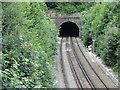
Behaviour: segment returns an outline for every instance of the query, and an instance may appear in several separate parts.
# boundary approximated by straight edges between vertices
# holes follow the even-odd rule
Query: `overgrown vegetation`
[[[54,78],[52,75],[52,65],[54,57],[56,53],[56,49],[57,43],[56,39],[57,31],[56,27],[52,20],[47,16],[47,11],[48,11],[45,3],[36,3],[38,2],[33,3],[28,2],[26,3],[2,3],[3,14],[2,23],[3,27],[2,34],[2,55],[1,59],[2,58],[0,66],[2,67],[2,77],[3,81],[2,86],[4,88],[39,88],[48,87],[46,88],[54,87]],[[81,2],[77,3],[73,2],[64,3],[60,2],[62,3],[56,3],[48,4],[48,7],[51,8],[56,9],[57,14],[58,13],[64,13],[68,14],[77,12],[81,13],[81,21],[80,19],[81,25],[81,29],[80,34],[83,41],[86,46],[90,45],[91,43],[93,44],[92,40],[96,40],[94,42],[94,52],[98,55],[103,59],[105,60],[105,64],[106,64],[111,67],[120,75],[120,40],[120,34],[119,30],[120,26],[120,4],[119,2],[113,3],[103,3]]]
[[[81,15],[81,36],[83,40],[85,45],[89,45],[89,42],[91,42],[87,39],[91,38],[95,41],[94,44],[94,52],[102,58],[108,66],[112,67],[116,72],[120,71],[120,66],[119,68],[118,62],[120,62],[120,34],[119,30],[120,26],[120,12],[119,7],[120,9],[120,4],[119,2],[113,3],[114,2],[110,3],[110,2],[108,3],[102,3],[100,4],[98,3],[92,7],[88,10],[82,12]]]
[[[93,49],[94,47],[94,52],[104,60],[106,65],[107,65],[113,68],[119,75],[120,77],[120,34],[119,30],[120,26],[120,2],[97,2],[99,3],[91,2],[60,2],[56,3],[52,3],[53,7],[51,7],[48,3],[48,7],[56,10],[56,13],[60,14],[67,13],[65,14],[79,13],[81,14],[80,19],[81,25],[80,36],[84,42],[85,45],[88,46],[92,44]]]
[[[88,9],[96,3],[93,2],[48,2],[47,5],[49,8],[50,9],[55,9],[56,13],[60,14],[60,13],[64,14],[62,13],[68,14],[82,12],[83,10],[87,10]]]
[[[52,20],[47,16],[47,8],[45,4],[46,3],[39,3],[35,2],[28,3],[30,2],[24,3],[17,3],[13,2],[15,3],[2,3],[3,13],[3,21],[2,26],[3,24],[2,37],[3,40],[2,45],[2,77],[3,81],[2,86],[4,88],[41,88],[45,87],[49,88],[50,87],[54,87],[54,78],[52,75],[52,65],[55,53],[56,53],[56,49],[57,43],[56,39],[57,31],[56,27]]]

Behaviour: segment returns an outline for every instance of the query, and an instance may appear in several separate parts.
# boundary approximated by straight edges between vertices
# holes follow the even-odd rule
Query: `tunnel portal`
[[[75,23],[68,21],[69,22],[65,22],[62,24],[61,25],[59,31],[60,29],[59,33],[59,37],[70,37],[68,36],[73,37],[79,37],[79,28]]]

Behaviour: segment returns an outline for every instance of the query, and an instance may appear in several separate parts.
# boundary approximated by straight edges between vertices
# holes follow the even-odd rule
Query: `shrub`
[[[57,2],[55,3],[56,7],[55,8],[57,13],[64,13],[68,14],[81,12],[87,9],[88,9],[96,3],[92,2]]]
[[[81,25],[81,32],[80,30],[82,41],[83,39],[85,46],[90,45],[89,42],[88,38],[91,38],[95,40],[94,46],[96,54],[98,55],[105,60],[105,64],[108,64],[106,65],[116,68],[114,70],[118,72],[119,66],[118,68],[118,61],[120,60],[119,55],[120,44],[119,37],[120,39],[120,34],[118,29],[120,28],[120,22],[119,18],[120,14],[119,12],[120,4],[119,2],[109,3],[111,2],[105,2],[103,3],[98,3],[90,8],[91,9],[82,12],[81,15],[81,21],[80,19]]]
[[[120,43],[119,44],[120,33],[118,32],[118,28],[107,28],[109,29],[105,32],[104,39],[100,41],[102,41],[102,42],[99,46],[99,48],[97,49],[101,50],[100,55],[105,61],[105,63],[109,66],[115,66],[115,64],[118,64],[118,59],[119,61],[118,54],[118,47]],[[103,47],[100,49],[100,48],[102,44]]]
[[[3,38],[2,47],[3,45],[2,56],[2,60],[3,58],[2,65],[3,69],[2,72],[3,84],[3,88],[34,88],[49,87],[53,87],[54,81],[53,83],[53,78],[51,70],[53,61],[53,57],[56,53],[56,45],[57,47],[56,40],[57,30],[53,22],[47,15],[47,8],[45,4],[46,3],[40,3],[34,2],[36,3],[30,2],[32,3],[29,2],[25,3],[2,3],[3,13],[3,28],[2,32]]]

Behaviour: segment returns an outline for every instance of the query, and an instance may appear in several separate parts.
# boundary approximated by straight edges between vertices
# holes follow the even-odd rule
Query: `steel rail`
[[[65,51],[67,52],[68,61],[70,65],[71,70],[73,74],[75,81],[79,89],[80,87],[81,89],[82,90],[83,90],[83,85],[82,87],[81,81],[80,81],[74,66],[71,58],[70,53],[69,51]],[[67,49],[69,45],[68,42],[68,36],[66,39],[66,49]]]
[[[80,51],[89,65],[90,65],[91,68],[99,79],[103,84],[106,88],[108,90],[109,90],[106,85],[99,76],[93,68],[84,54],[79,44],[77,39],[75,38],[76,41]]]
[[[68,88],[68,84],[67,80],[66,76],[67,77],[65,74],[65,68],[63,64],[63,59],[62,50],[63,38],[62,36],[60,44],[60,51],[59,49],[60,53],[60,59],[61,67],[63,75],[65,87]]]
[[[77,57],[77,53],[74,46],[72,39],[72,38],[71,36],[70,41],[72,45],[71,44],[73,51],[73,52],[77,61],[78,64],[80,68],[83,73],[83,74],[91,87],[92,90],[96,90],[96,89],[90,78],[86,72],[81,62],[80,61],[78,55]]]

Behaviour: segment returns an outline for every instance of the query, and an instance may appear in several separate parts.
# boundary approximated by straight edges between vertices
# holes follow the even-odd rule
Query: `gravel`
[[[93,59],[94,57],[93,61],[94,59],[94,63],[95,61],[98,65],[104,72],[109,78],[110,76],[110,78],[118,87],[118,82],[119,82],[117,78],[118,76],[118,75],[114,73],[114,72],[111,68],[104,64],[104,61],[99,57],[95,54],[89,51],[88,52],[88,53]]]

